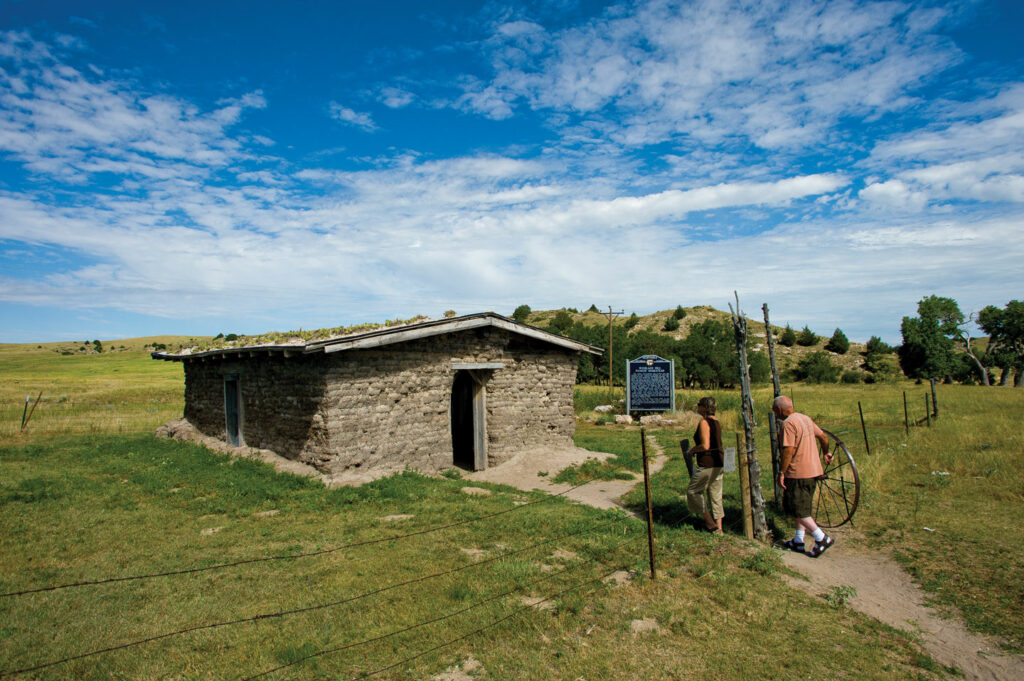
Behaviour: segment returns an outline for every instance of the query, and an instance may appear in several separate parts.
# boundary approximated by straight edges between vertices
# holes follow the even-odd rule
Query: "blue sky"
[[[929,293],[953,297],[966,313],[1024,295],[1024,2],[728,2],[291,2],[0,2],[0,342],[16,342],[177,334],[251,333],[492,310],[509,315],[522,302],[536,309],[598,305],[644,314],[682,304],[726,307],[735,289],[752,318],[767,301],[776,323],[899,341],[899,322]]]

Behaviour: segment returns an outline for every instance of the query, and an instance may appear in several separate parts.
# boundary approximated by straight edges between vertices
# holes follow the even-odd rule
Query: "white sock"
[[[819,528],[813,532],[813,537],[816,542],[821,542],[825,537],[825,533]]]
[[[797,529],[794,534],[793,543],[800,544],[804,543],[805,531],[801,529]]]

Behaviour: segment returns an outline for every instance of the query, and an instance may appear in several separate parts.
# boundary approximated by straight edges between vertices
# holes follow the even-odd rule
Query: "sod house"
[[[302,344],[234,347],[176,353],[152,352],[154,359],[183,362],[185,377],[185,419],[199,432],[237,446],[272,450],[281,456],[315,466],[325,474],[336,476],[360,467],[436,471],[456,466],[475,471],[493,466],[528,448],[571,446],[575,424],[573,396],[579,354],[601,354],[600,349],[488,312],[389,328]]]

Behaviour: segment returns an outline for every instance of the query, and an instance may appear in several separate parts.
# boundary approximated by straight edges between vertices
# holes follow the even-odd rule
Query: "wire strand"
[[[401,587],[448,575],[487,564],[574,536],[578,535],[621,520],[617,518],[597,525],[597,526],[569,533],[513,551],[508,551],[491,558],[478,561],[452,569],[393,584],[340,600],[301,608],[260,614],[245,618],[205,624],[187,628],[80,654],[17,670],[0,672],[0,678],[36,671],[72,661],[133,647],[160,640],[198,631],[276,618],[339,606]]]
[[[251,681],[300,663],[310,659],[385,640],[409,631],[452,618],[498,599],[523,590],[527,587],[574,571],[593,563],[582,562],[574,566],[563,569],[557,572],[547,574],[505,592],[482,599],[471,605],[451,613],[399,629],[386,634],[332,648],[321,650],[293,661],[242,679],[241,681]],[[610,548],[615,549],[633,538],[626,538]]]
[[[190,568],[164,572],[77,582],[4,593],[0,593],[0,598],[12,597],[71,588],[140,580],[153,578],[191,574],[256,563],[318,556],[358,547],[388,542],[431,533],[496,517],[542,503],[564,495],[594,481],[590,480],[557,493],[538,500],[490,514],[405,534],[351,543],[317,551],[302,553],[247,559],[204,567]]]

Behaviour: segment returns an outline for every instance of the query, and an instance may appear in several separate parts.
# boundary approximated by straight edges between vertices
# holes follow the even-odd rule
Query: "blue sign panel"
[[[627,362],[627,411],[674,411],[674,362],[654,355],[647,355]]]

